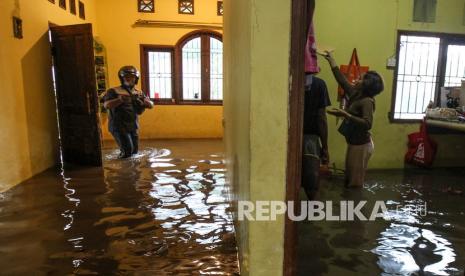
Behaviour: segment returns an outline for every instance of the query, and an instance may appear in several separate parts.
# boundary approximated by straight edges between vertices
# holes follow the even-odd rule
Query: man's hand
[[[331,67],[331,68],[338,67],[338,66],[335,60],[333,54],[332,56],[332,52],[328,51],[324,51],[322,55],[329,63]]]
[[[131,103],[131,97],[129,96],[122,95],[118,95],[118,97],[122,103]]]
[[[329,163],[330,158],[329,157],[329,153],[327,148],[322,148],[321,153],[320,160],[321,158],[321,164],[324,165],[328,165]]]
[[[141,97],[135,96],[134,99],[137,105],[142,106],[144,106],[144,99]]]
[[[145,107],[150,109],[152,108],[154,104],[153,103],[150,99],[146,98],[144,98],[143,103]]]

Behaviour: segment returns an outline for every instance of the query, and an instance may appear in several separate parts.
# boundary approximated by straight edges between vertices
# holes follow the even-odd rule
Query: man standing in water
[[[328,131],[326,113],[325,111],[327,106],[331,105],[330,99],[325,81],[311,74],[306,73],[304,105],[303,151],[302,160],[302,186],[309,200],[315,199],[319,186],[319,172],[321,164],[326,165],[329,163],[328,143]]]
[[[120,158],[127,158],[138,152],[138,115],[142,114],[146,108],[153,109],[153,104],[147,96],[142,91],[138,90],[135,86],[138,82],[140,75],[138,70],[133,66],[123,66],[118,73],[121,85],[117,87],[110,88],[103,97],[104,105],[109,111],[109,120],[108,125],[110,133],[112,134],[120,149]]]

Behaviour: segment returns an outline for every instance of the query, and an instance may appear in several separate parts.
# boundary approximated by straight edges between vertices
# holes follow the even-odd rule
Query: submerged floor
[[[371,214],[374,201],[385,201],[388,211],[385,218],[379,218],[374,221],[309,221],[299,222],[298,269],[300,275],[464,275],[465,261],[465,197],[463,193],[465,186],[465,169],[440,170],[436,169],[429,171],[382,171],[369,173],[364,189],[354,190],[344,190],[341,177],[322,180],[319,201],[333,201],[334,214],[338,214],[339,202],[350,200],[357,202],[364,200],[368,202],[366,207],[361,210],[367,217]],[[426,212],[416,212],[416,206],[425,206],[426,202]]]
[[[220,275],[238,275],[238,261],[232,219],[230,215],[226,189],[222,142],[218,140],[196,140],[192,141],[147,141],[142,144],[140,155],[124,161],[116,159],[119,151],[112,149],[104,150],[104,168],[76,168],[60,172],[49,170],[0,195],[0,274],[13,275],[46,275],[85,274],[188,275],[197,274]]]

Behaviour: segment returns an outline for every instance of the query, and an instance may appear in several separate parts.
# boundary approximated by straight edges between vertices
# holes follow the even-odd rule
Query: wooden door
[[[101,147],[101,132],[100,128],[98,102],[94,69],[92,24],[79,24],[81,25],[57,26],[51,27],[52,45],[57,98],[58,118],[63,161],[68,163],[97,166],[102,166]]]

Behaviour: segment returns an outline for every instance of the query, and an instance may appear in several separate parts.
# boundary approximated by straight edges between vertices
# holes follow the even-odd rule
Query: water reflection
[[[401,194],[402,202],[388,202],[391,208],[385,215],[385,218],[392,222],[386,230],[380,233],[378,240],[379,245],[371,251],[379,256],[378,264],[384,273],[399,275],[410,275],[414,273],[438,275],[452,275],[461,271],[450,264],[456,261],[456,254],[451,243],[445,238],[431,230],[427,230],[425,226],[431,226],[432,222],[428,221],[427,204],[420,198],[410,199],[412,195],[420,197],[424,195],[414,187],[407,184],[405,189]],[[447,228],[451,224],[445,223],[442,228]],[[430,214],[435,214],[436,212],[430,210]]]
[[[323,221],[299,223],[299,260],[298,275],[344,275],[348,274],[363,275],[463,275],[465,264],[465,224],[463,208],[463,196],[456,191],[463,191],[465,172],[461,170],[437,170],[433,172],[415,171],[411,172],[393,171],[371,173],[363,190],[343,190],[342,180],[336,179],[324,182],[320,196],[320,200],[332,200],[336,202],[343,200],[367,200],[370,207],[363,209],[362,213],[371,212],[371,207],[377,199],[386,202],[388,210],[384,215],[384,219],[379,219],[373,222],[368,221],[336,222]]]
[[[6,192],[0,201],[0,252],[4,253],[0,259],[1,273],[29,275],[42,274],[93,274],[110,275],[114,274],[199,275],[238,275],[237,253],[232,220],[226,195],[224,165],[220,142],[211,142],[185,145],[167,142],[161,146],[147,144],[137,156],[124,160],[117,159],[118,151],[112,149],[104,151],[104,169],[73,168],[59,175],[49,171],[11,190],[9,197]],[[27,266],[24,257],[29,259]]]

